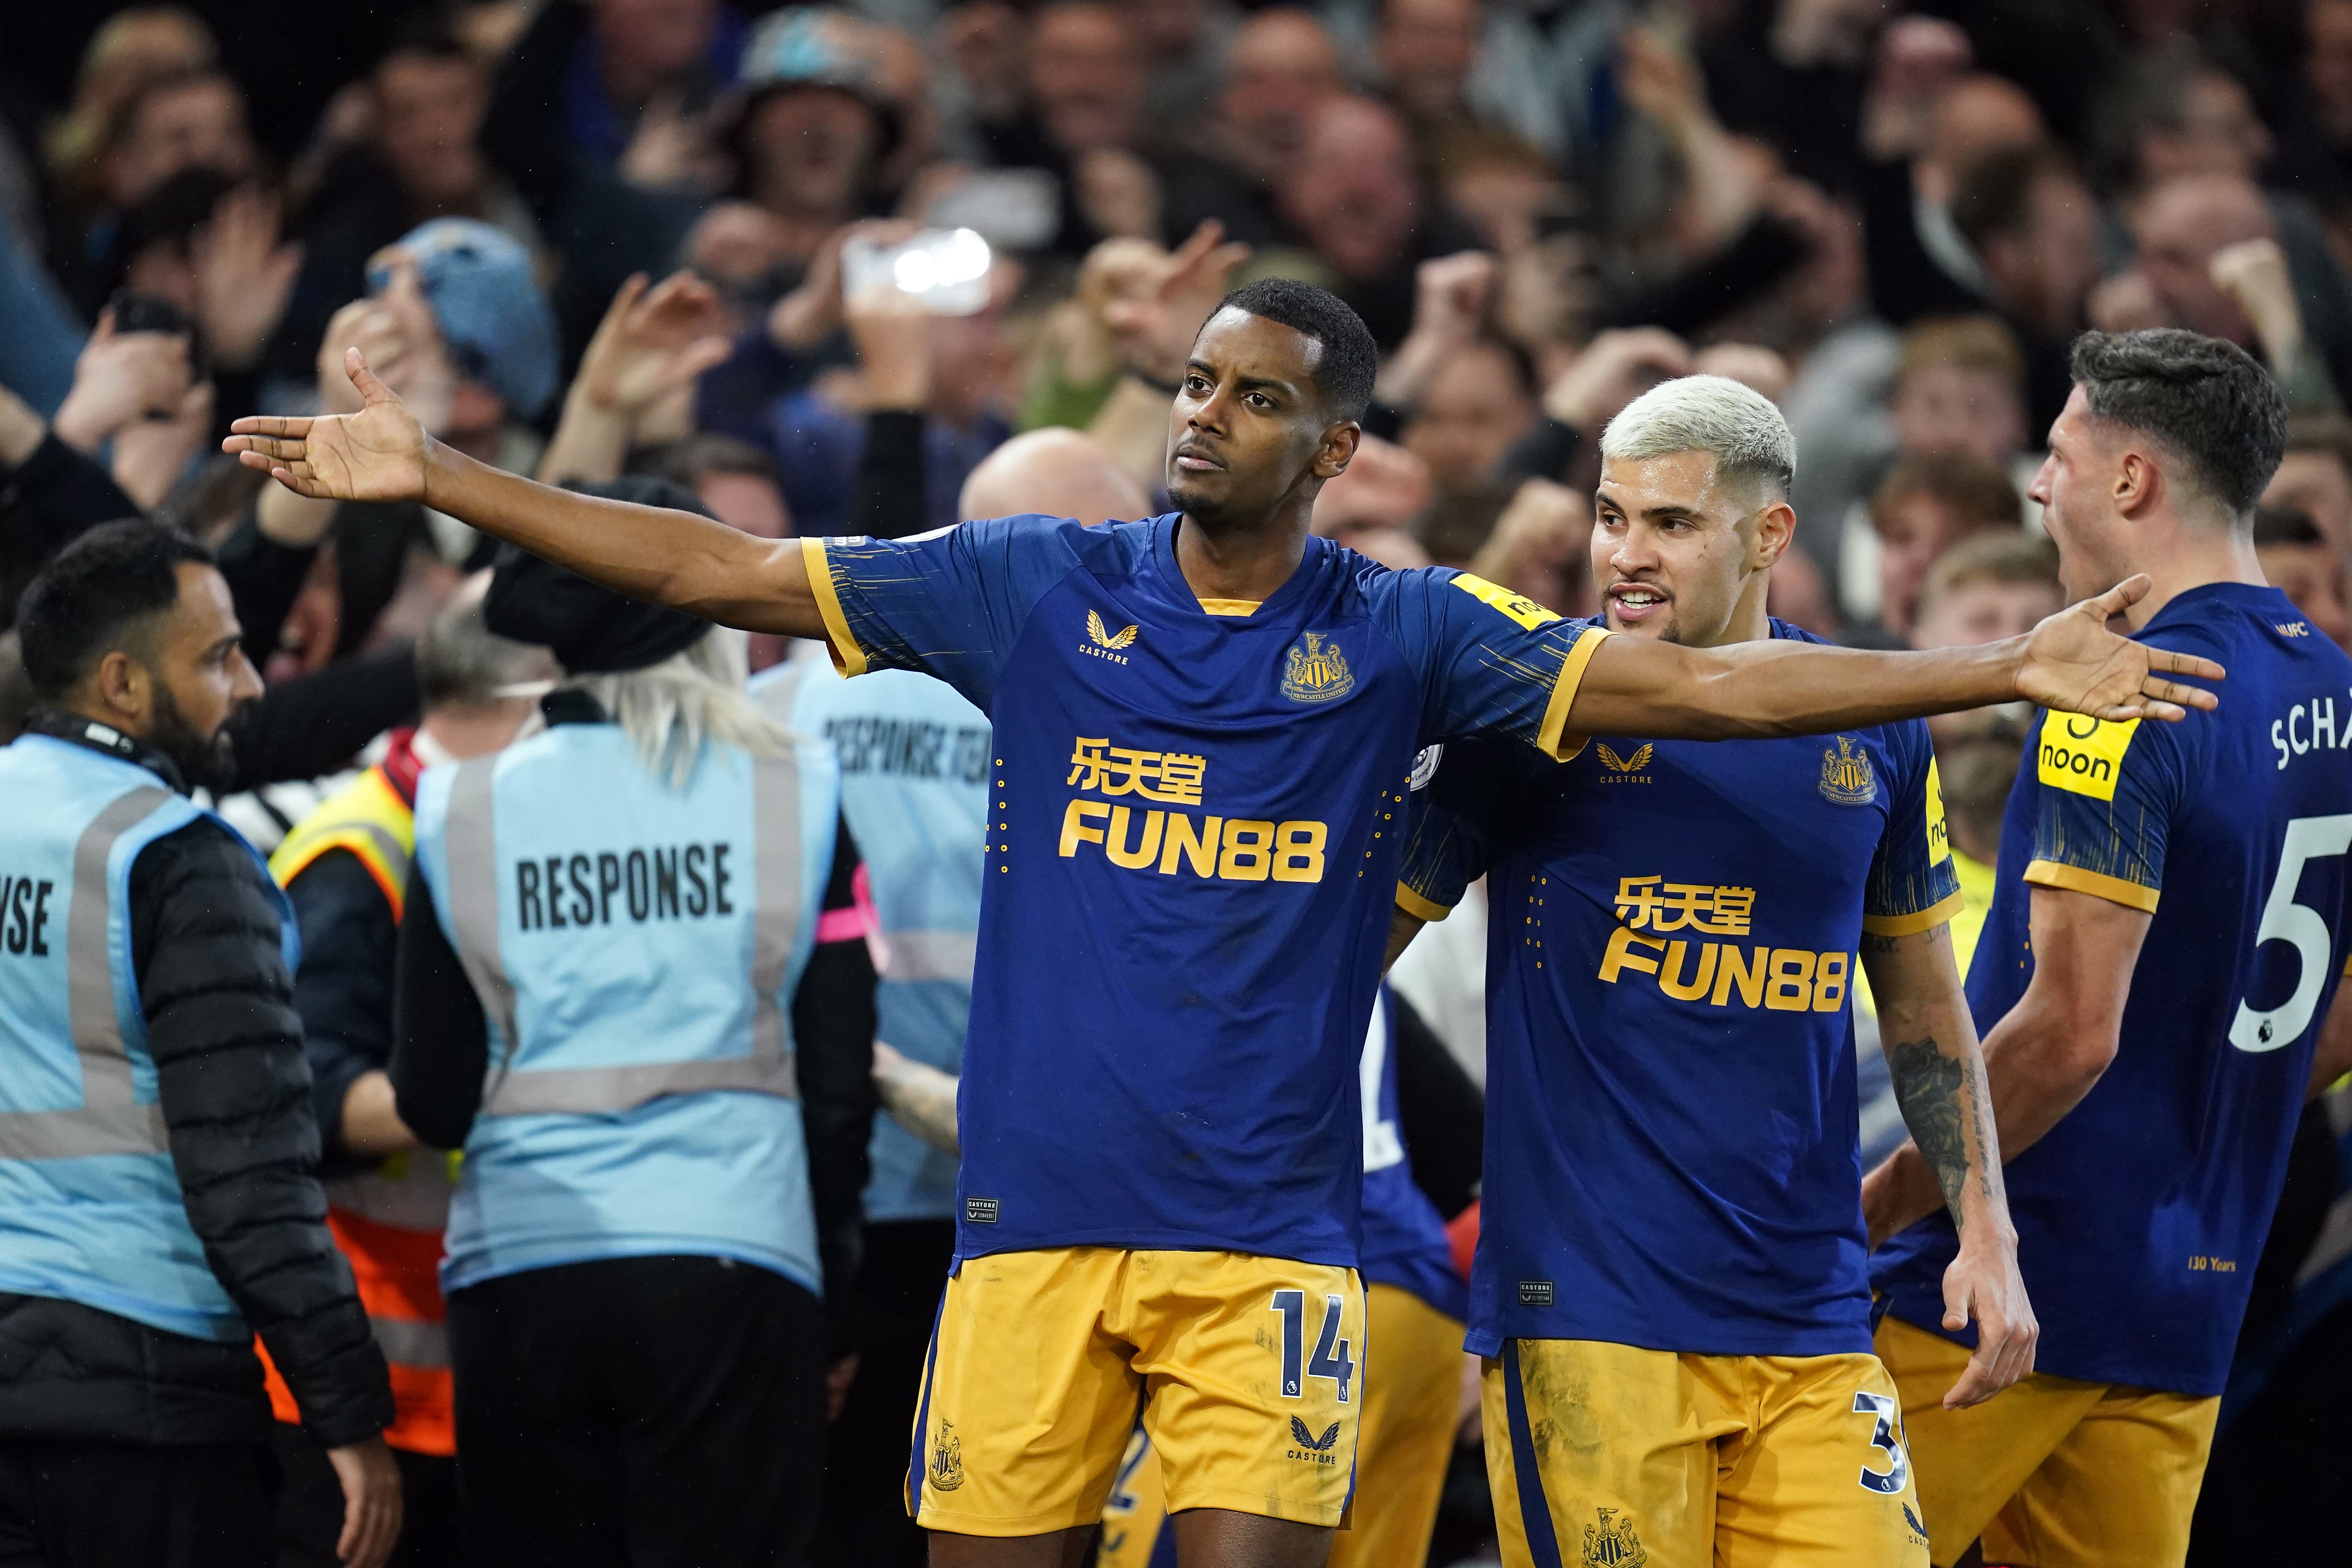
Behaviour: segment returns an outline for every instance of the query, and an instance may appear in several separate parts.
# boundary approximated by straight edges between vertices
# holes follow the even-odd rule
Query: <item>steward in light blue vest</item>
[[[850,1348],[859,1217],[873,1100],[874,976],[852,894],[856,851],[839,824],[839,783],[829,748],[768,721],[743,693],[744,638],[678,612],[636,604],[509,548],[484,601],[489,630],[550,647],[566,677],[541,703],[549,729],[495,755],[426,770],[417,787],[414,879],[401,915],[391,1076],[400,1118],[431,1146],[465,1149],[441,1277],[447,1299],[461,1505],[470,1548],[487,1563],[569,1563],[653,1542],[661,1558],[721,1568],[801,1562],[822,1494],[827,1365]],[[696,506],[690,490],[635,478],[603,489],[666,506]]]
[[[35,732],[0,752],[0,1290],[72,1300],[179,1335],[236,1344],[252,1332],[209,1265],[191,1224],[169,1150],[132,960],[128,894],[132,863],[148,845],[206,816],[145,765]],[[298,962],[298,938],[282,894],[268,887],[282,921],[282,954],[289,972]]]
[[[796,658],[754,679],[750,690],[762,710],[800,734],[829,740],[844,781],[843,811],[862,856],[880,940],[877,1037],[914,1060],[958,1075],[970,1006],[988,820],[991,731],[987,718],[946,683],[909,671],[881,671],[850,682],[820,656]],[[952,1219],[957,1161],[887,1117],[877,1117],[870,1150],[873,1172],[864,1200],[869,1222]]]
[[[823,1292],[788,1016],[793,992],[811,953],[834,849],[838,774],[822,744],[800,741],[780,756],[755,756],[722,742],[706,740],[681,788],[650,773],[618,724],[572,721],[560,704],[550,730],[492,757],[425,772],[417,796],[417,867],[440,926],[480,996],[489,1032],[489,1068],[450,1216],[442,1282],[451,1292],[499,1275],[595,1258],[679,1253],[730,1257],[780,1272],[817,1296]]]

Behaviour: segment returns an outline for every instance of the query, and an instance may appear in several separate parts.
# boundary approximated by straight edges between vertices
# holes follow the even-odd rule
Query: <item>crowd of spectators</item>
[[[1648,385],[1696,370],[1733,375],[1780,404],[1798,438],[1797,543],[1771,584],[1774,613],[1813,632],[1867,646],[1950,646],[2010,635],[2058,606],[2057,573],[2030,493],[2075,332],[2173,324],[2231,339],[2260,356],[2292,400],[2291,447],[2257,524],[2263,567],[2326,637],[2352,642],[2352,0],[1329,0],[1306,7],[1223,0],[864,0],[761,13],[727,0],[421,0],[351,8],[312,48],[299,22],[258,7],[118,9],[75,39],[79,67],[44,80],[0,58],[0,630],[29,574],[80,530],[134,512],[167,519],[215,546],[270,695],[238,721],[236,819],[267,847],[329,775],[416,707],[408,642],[488,550],[479,535],[425,508],[304,501],[217,455],[237,416],[356,407],[341,356],[354,345],[442,438],[495,465],[564,483],[660,475],[754,534],[908,533],[955,522],[966,479],[1003,441],[1045,426],[1084,430],[1158,501],[1168,400],[1193,330],[1226,289],[1270,274],[1324,283],[1360,311],[1384,353],[1363,452],[1320,499],[1315,526],[1388,565],[1464,565],[1567,615],[1597,612],[1588,553],[1599,430]],[[976,229],[993,248],[980,309],[936,315],[889,289],[845,294],[845,245],[890,245],[925,226]],[[1989,712],[1937,727],[1953,847],[1990,862],[2022,716]],[[1476,1074],[1475,974],[1475,949],[1430,940],[1403,982]],[[26,698],[0,656],[0,732],[13,731]],[[778,638],[754,638],[754,668],[785,657]]]

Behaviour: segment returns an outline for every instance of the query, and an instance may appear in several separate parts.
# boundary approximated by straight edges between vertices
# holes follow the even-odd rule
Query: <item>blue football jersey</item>
[[[2352,848],[2352,663],[2273,588],[2210,584],[2176,596],[2141,631],[2140,641],[2218,660],[2229,672],[2218,712],[2191,712],[2184,722],[2106,723],[2059,713],[2038,718],[2006,811],[1995,899],[1968,977],[1979,1032],[1988,1034],[2021,996],[2032,976],[2031,888],[2075,889],[2152,913],[2123,1018],[2117,1056],[2082,1103],[2005,1167],[2021,1270],[2042,1327],[2036,1370],[2064,1377],[2200,1394],[2221,1393],[2305,1097],[2313,1050],[2344,965],[2347,848]],[[1895,1316],[1941,1333],[1940,1279],[1958,1245],[1949,1217],[1938,1215],[1888,1242],[1873,1265]]]
[[[1479,873],[1489,874],[1487,1132],[1468,1349],[1490,1356],[1515,1337],[1597,1340],[1689,1354],[1811,1355],[1867,1352],[1871,1340],[1850,994],[1861,934],[1913,934],[1944,921],[1958,906],[1930,742],[1916,721],[1821,736],[1718,742],[1600,737],[1569,765],[1532,767],[1488,742],[1449,745],[1428,787],[1416,793],[1399,903],[1414,914],[1440,916]],[[1774,636],[1803,637],[1776,620]]]
[[[1454,1265],[1443,1215],[1416,1182],[1401,1131],[1397,1062],[1392,1028],[1396,1002],[1392,992],[1384,984],[1378,994],[1360,1063],[1363,1113],[1363,1237],[1360,1270],[1366,1284],[1385,1284],[1408,1291],[1435,1310],[1459,1321],[1467,1319],[1467,1287]]]
[[[836,539],[804,542],[831,643],[848,674],[877,667],[918,668],[949,681],[991,718],[991,832],[961,1089],[958,1257],[1071,1245],[1228,1250],[1347,1266],[1357,1263],[1361,1171],[1359,1061],[1382,957],[1411,758],[1429,739],[1494,729],[1555,751],[1596,636],[1480,580],[1448,572],[1392,573],[1318,538],[1286,584],[1260,605],[1201,605],[1174,560],[1175,516],[1097,529],[1036,516],[980,522],[904,542]]]

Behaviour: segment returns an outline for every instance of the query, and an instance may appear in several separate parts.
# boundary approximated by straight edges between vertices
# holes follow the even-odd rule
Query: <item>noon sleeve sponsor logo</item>
[[[1082,794],[1066,803],[1058,848],[1061,858],[1076,858],[1087,845],[1098,845],[1112,866],[1174,877],[1186,868],[1197,878],[1234,881],[1320,882],[1326,870],[1327,825],[1320,821],[1243,819],[1171,810],[1142,811]],[[1208,759],[1199,754],[1153,752],[1111,745],[1109,738],[1077,737],[1066,785],[1107,796],[1131,795],[1172,805],[1202,804]]]
[[[2045,715],[2036,751],[2039,781],[2045,785],[2112,803],[2122,764],[2140,720],[2114,722],[2053,710]]]
[[[1530,599],[1484,578],[1468,573],[1457,573],[1451,580],[1452,585],[1468,594],[1528,630],[1532,631],[1548,623],[1562,619],[1560,616]]]
[[[1926,830],[1930,865],[1948,860],[1950,855],[1948,830],[1941,790],[1939,768],[1932,756],[1929,761],[1925,795]]]

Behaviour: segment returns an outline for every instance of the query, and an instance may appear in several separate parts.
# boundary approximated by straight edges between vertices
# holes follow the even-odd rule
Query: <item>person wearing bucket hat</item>
[[[808,5],[775,11],[760,22],[745,52],[724,139],[737,162],[737,194],[768,209],[795,229],[793,255],[809,258],[839,226],[878,210],[882,168],[902,138],[903,108],[886,87],[884,44],[878,28],[844,11]]]
[[[470,1549],[479,1560],[514,1565],[605,1563],[803,1563],[820,1493],[829,1394],[846,1384],[828,1348],[847,1345],[871,1118],[875,979],[852,887],[858,858],[839,821],[838,771],[831,748],[769,720],[745,697],[742,637],[614,593],[522,550],[506,548],[484,604],[491,630],[551,648],[566,675],[542,702],[549,728],[497,755],[425,771],[417,788],[415,889],[402,913],[391,1076],[399,1116],[430,1146],[465,1150],[444,1261],[462,1504]],[[581,488],[593,496],[702,511],[683,486],[643,475]]]
[[[430,304],[453,367],[460,379],[497,395],[506,415],[526,420],[536,417],[556,391],[559,375],[558,332],[553,313],[535,278],[530,252],[511,236],[484,222],[467,218],[436,218],[417,226],[370,263],[370,289],[379,292],[389,285],[397,258],[413,261],[421,290]]]

